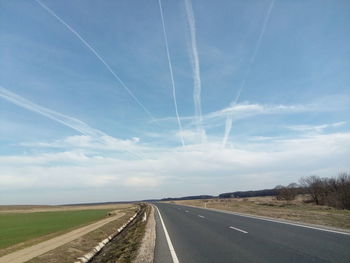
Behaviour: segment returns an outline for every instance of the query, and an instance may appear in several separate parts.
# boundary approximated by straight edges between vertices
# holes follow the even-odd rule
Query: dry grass
[[[136,219],[123,231],[104,248],[100,254],[93,258],[92,263],[129,263],[134,262],[135,259],[145,233],[145,229],[147,222],[143,222],[142,218],[144,211],[150,212],[150,206],[143,205],[141,211]]]
[[[299,196],[293,201],[280,201],[275,199],[275,197],[262,197],[240,198],[219,199],[197,200],[190,200],[170,201],[173,203],[203,207],[211,208],[249,214],[270,217],[289,220],[297,222],[315,224],[346,229],[350,229],[350,210],[340,210],[325,206],[317,206],[313,204],[302,202],[307,199],[307,196]]]
[[[83,236],[75,240],[55,249],[33,259],[27,262],[33,263],[56,262],[58,263],[73,262],[79,257],[87,253],[101,241],[117,231],[117,229],[123,225],[135,212],[137,208],[135,205],[127,207],[118,211],[126,214],[118,219],[107,224],[102,227]]]

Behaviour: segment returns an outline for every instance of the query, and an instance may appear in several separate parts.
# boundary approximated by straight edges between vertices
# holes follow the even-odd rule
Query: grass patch
[[[62,231],[98,220],[107,216],[108,210],[102,209],[104,210],[92,210],[70,211],[47,212],[25,213],[12,213],[0,214],[0,249],[1,249],[35,238],[47,235],[51,233]]]

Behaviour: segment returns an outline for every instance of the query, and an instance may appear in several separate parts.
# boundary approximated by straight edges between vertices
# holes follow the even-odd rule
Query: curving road
[[[177,262],[186,263],[255,262],[278,263],[283,262],[287,263],[292,262],[315,262],[320,263],[327,262],[346,263],[350,262],[350,234],[346,232],[319,229],[259,219],[223,212],[164,203],[154,203],[161,215],[156,211],[157,233],[155,256],[155,263],[170,263]],[[174,250],[169,249],[168,241],[163,227],[162,220]]]

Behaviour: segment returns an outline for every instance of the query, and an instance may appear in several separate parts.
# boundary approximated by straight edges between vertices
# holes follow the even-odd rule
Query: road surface
[[[157,236],[155,254],[155,263],[167,263],[178,262],[182,263],[259,262],[271,263],[275,262],[282,263],[295,262],[299,263],[308,262],[315,262],[320,263],[327,262],[350,263],[350,236],[348,232],[344,234],[305,227],[252,218],[205,209],[162,203],[155,203],[160,213],[155,210],[157,226]],[[169,250],[168,242],[172,243]],[[166,235],[166,231],[168,235],[168,241]],[[162,220],[166,230],[163,227]]]

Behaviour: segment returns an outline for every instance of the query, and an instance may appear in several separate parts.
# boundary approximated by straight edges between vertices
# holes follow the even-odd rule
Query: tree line
[[[268,189],[247,191],[239,191],[219,194],[218,196],[204,195],[180,197],[178,198],[167,198],[152,200],[153,201],[189,200],[201,199],[224,198],[241,198],[263,196],[275,196],[279,200],[283,200],[290,201],[295,199],[298,194],[306,194],[310,196],[310,199],[305,202],[312,202],[318,205],[325,205],[341,209],[350,209],[350,173],[341,173],[336,177],[321,177],[314,175],[306,177],[302,177],[299,181],[299,183],[292,183],[286,186],[279,185],[272,189]]]
[[[350,209],[350,173],[341,173],[336,177],[321,177],[314,175],[306,177],[302,177],[299,181],[299,184],[293,183],[286,186],[281,186],[281,185],[274,187],[277,191],[277,199],[290,201],[295,199],[298,194],[310,194],[310,201],[318,205],[325,205],[341,209]]]
[[[248,197],[267,196],[275,196],[279,194],[278,189],[262,189],[264,190],[259,190],[243,191],[239,191],[227,193],[223,193],[218,196],[220,198],[244,198]]]

